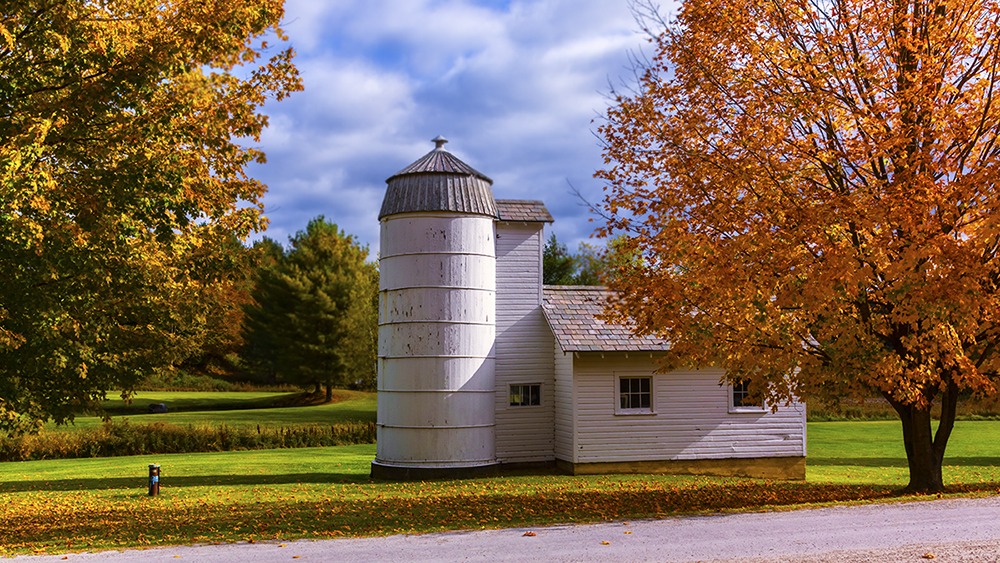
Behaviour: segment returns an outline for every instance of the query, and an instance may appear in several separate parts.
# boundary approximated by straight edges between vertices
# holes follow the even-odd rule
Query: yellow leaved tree
[[[234,283],[223,274],[204,276],[189,260],[229,236],[242,238],[262,225],[260,198],[266,186],[246,176],[244,166],[264,155],[239,144],[240,138],[256,141],[267,121],[258,108],[270,97],[280,99],[301,87],[290,48],[261,61],[268,37],[280,39],[281,0],[97,0],[21,0],[0,6],[0,382],[0,428],[23,429],[49,417],[63,422],[95,404],[109,388],[128,391],[150,371],[180,362],[191,349],[190,337],[212,322],[197,304],[206,290],[220,294],[219,284]]]
[[[611,283],[620,293],[612,313],[635,320],[640,332],[661,334],[673,343],[672,364],[722,365],[732,378],[748,380],[755,395],[775,403],[799,397],[829,401],[881,395],[901,417],[912,491],[942,489],[941,465],[960,395],[994,394],[1000,359],[1000,294],[1000,175],[1000,2],[993,0],[685,0],[676,19],[651,33],[655,53],[644,66],[635,92],[617,97],[600,132],[605,141],[605,161],[607,233],[621,234],[620,249],[635,259],[620,262]],[[940,426],[932,433],[931,406],[937,400],[942,406]]]

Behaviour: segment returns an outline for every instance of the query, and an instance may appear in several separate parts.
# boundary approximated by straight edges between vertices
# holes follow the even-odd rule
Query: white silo
[[[387,190],[380,213],[380,282],[377,441],[376,459],[372,463],[372,477],[392,479],[421,479],[486,473],[495,466],[495,302],[496,296],[495,221],[497,210],[491,188],[492,181],[442,148],[446,140],[438,136],[435,149],[388,179]]]

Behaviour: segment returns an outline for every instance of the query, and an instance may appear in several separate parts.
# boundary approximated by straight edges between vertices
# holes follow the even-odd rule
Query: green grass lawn
[[[810,503],[870,501],[891,498],[904,483],[906,470],[898,422],[834,422],[809,424],[808,483],[774,482],[743,479],[647,475],[571,476],[547,472],[522,472],[491,478],[408,483],[378,482],[367,479],[375,445],[47,461],[0,463],[0,531],[0,554],[95,549],[197,542],[312,538],[520,526],[647,517],[703,511],[757,509]],[[1000,476],[1000,422],[959,422],[950,445],[945,478],[949,484],[962,484],[962,494],[996,493]],[[147,464],[162,464],[161,497],[146,497]]]
[[[198,392],[150,392],[141,394],[134,402],[142,405],[143,414],[111,415],[114,420],[125,418],[135,424],[161,421],[181,425],[276,426],[300,424],[319,424],[326,425],[352,421],[375,422],[376,394],[371,392],[351,391],[337,391],[342,400],[334,403],[311,406],[293,407],[259,408],[289,394],[283,393]],[[45,430],[68,431],[101,424],[101,417],[78,417],[73,425],[58,427],[50,423]],[[145,414],[145,404],[164,402],[171,411],[164,414]],[[237,405],[244,404],[243,409],[229,410],[204,410],[220,405]],[[125,405],[119,400],[112,405]]]
[[[901,424],[897,421],[859,421],[855,422],[814,422],[808,424],[807,478],[811,482],[887,484],[902,487],[908,482],[908,468],[902,440]],[[1000,482],[1000,421],[957,421],[947,447],[943,473],[945,483],[959,483]]]

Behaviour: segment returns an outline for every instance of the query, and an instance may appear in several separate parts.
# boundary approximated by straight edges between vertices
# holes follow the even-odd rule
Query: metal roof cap
[[[425,211],[445,211],[498,217],[498,212],[491,188],[493,181],[447,151],[443,145],[449,141],[440,136],[432,140],[436,148],[387,179],[387,190],[379,215],[379,219],[395,214]]]

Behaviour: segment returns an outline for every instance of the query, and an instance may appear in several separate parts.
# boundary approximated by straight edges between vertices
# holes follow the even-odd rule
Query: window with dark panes
[[[624,410],[629,409],[652,409],[651,400],[652,396],[651,387],[651,377],[636,377],[626,378],[624,377],[619,379],[619,393],[620,409]]]
[[[540,384],[516,384],[510,386],[510,406],[525,406],[540,405]]]

